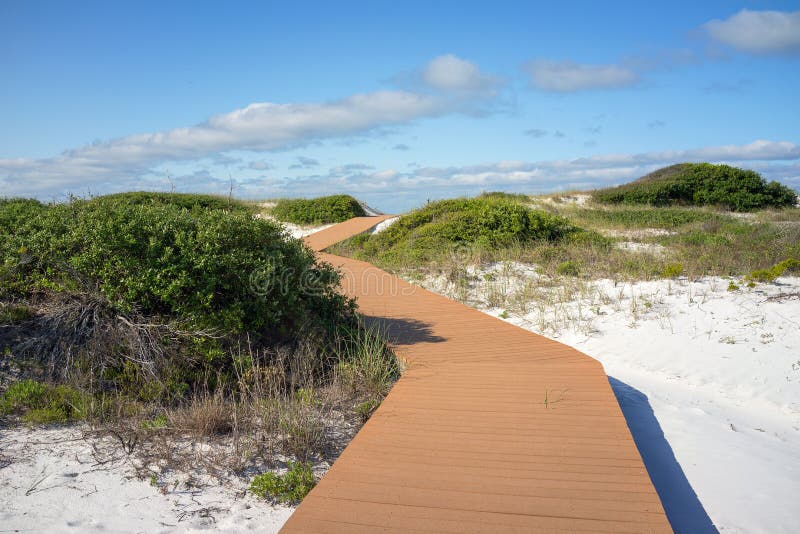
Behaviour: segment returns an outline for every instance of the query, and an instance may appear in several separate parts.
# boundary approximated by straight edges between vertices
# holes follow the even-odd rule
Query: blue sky
[[[800,2],[610,2],[182,2],[5,2],[0,3],[0,117],[0,194],[50,198],[140,189],[227,193],[232,179],[238,196],[253,198],[351,193],[386,211],[402,211],[430,199],[495,190],[538,192],[594,187],[623,182],[675,161],[715,161],[744,166],[800,189]]]

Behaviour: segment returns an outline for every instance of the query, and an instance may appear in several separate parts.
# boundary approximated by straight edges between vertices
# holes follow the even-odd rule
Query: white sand
[[[279,221],[274,217],[268,214],[262,214],[257,215],[256,217],[273,221],[281,225],[289,235],[297,239],[302,238],[314,233],[333,226],[335,224],[316,225],[298,225],[291,223]],[[262,206],[269,207],[272,203],[263,203]]]
[[[100,454],[91,446],[105,444],[94,438],[84,439],[80,427],[51,429],[22,429],[0,430],[0,532],[133,532],[159,533],[211,531],[218,532],[277,532],[292,513],[292,508],[270,504],[245,492],[247,480],[230,477],[224,484],[188,485],[177,475],[161,477],[155,486],[135,478],[133,467],[118,446],[116,458],[109,460],[105,446]]]
[[[755,288],[728,291],[729,280],[714,277],[697,281],[659,281],[617,285],[606,279],[566,290],[556,287],[544,291],[549,301],[512,312],[512,297],[502,306],[492,307],[486,302],[489,295],[496,306],[499,292],[509,296],[537,284],[538,276],[534,267],[509,263],[476,272],[468,294],[470,304],[530,330],[554,337],[602,362],[670,518],[677,532],[713,532],[712,522],[721,532],[797,532],[800,485],[800,278],[780,278],[776,284],[760,284]],[[432,289],[451,294],[457,291],[440,277],[423,282]],[[780,294],[796,296],[774,300]]]
[[[376,234],[382,232],[396,222],[400,217],[394,217],[385,220],[380,223],[374,227],[371,231],[372,234]]]

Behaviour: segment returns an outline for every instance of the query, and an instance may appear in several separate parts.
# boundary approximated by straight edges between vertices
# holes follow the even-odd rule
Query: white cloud
[[[212,117],[204,123],[157,133],[132,135],[66,151],[58,156],[41,159],[0,159],[0,187],[9,194],[38,194],[45,192],[75,190],[88,186],[101,188],[139,176],[147,175],[154,167],[167,162],[196,160],[231,150],[267,151],[294,148],[318,140],[356,135],[387,125],[402,124],[418,118],[435,116],[458,111],[458,105],[437,97],[404,91],[380,91],[375,93],[359,94],[334,102],[289,104],[256,103],[232,112]]]
[[[617,184],[637,178],[665,165],[687,161],[728,162],[757,170],[769,179],[779,179],[795,187],[800,185],[800,146],[790,142],[761,140],[743,145],[724,145],[677,151],[662,151],[633,154],[607,154],[569,160],[554,160],[534,162],[508,161],[468,166],[415,168],[407,171],[361,169],[345,174],[334,169],[326,176],[312,176],[284,182],[279,188],[280,193],[291,196],[305,194],[310,190],[321,193],[345,192],[388,203],[395,202],[396,195],[427,196],[440,198],[494,189],[525,191],[531,193],[570,189],[588,189]]]
[[[755,54],[794,53],[800,52],[800,11],[791,12],[769,11],[752,11],[744,9],[724,20],[715,19],[703,25],[703,28],[711,38],[719,42],[733,47],[741,51]]]
[[[583,90],[621,88],[631,86],[638,82],[638,75],[629,68],[612,64],[604,65],[580,64],[568,61],[558,62],[543,60],[537,60],[527,65],[526,69],[531,76],[530,83],[536,88],[548,91],[559,92],[574,92]]]
[[[451,54],[436,57],[430,61],[422,73],[422,79],[425,84],[436,89],[444,91],[465,91],[469,92],[486,90],[496,83],[493,78],[482,73],[475,64]]]
[[[118,190],[128,187],[140,188],[149,180],[159,180],[165,175],[164,164],[183,165],[205,161],[215,165],[239,164],[249,170],[261,171],[272,170],[268,162],[253,162],[248,164],[225,156],[226,151],[271,151],[292,149],[328,139],[351,140],[360,135],[373,135],[385,127],[452,113],[475,113],[491,96],[495,80],[481,73],[474,64],[451,55],[436,57],[424,70],[426,82],[442,92],[415,90],[386,90],[354,95],[338,100],[319,103],[254,103],[231,112],[213,116],[203,123],[160,132],[132,135],[68,150],[57,156],[40,159],[0,159],[0,188],[4,194],[31,195],[59,194],[83,190]],[[312,167],[311,163],[298,160],[292,167],[296,169]],[[395,149],[402,150],[405,145],[397,145]]]

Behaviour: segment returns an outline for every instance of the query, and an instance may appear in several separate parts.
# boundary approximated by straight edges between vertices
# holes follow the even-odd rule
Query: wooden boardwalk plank
[[[387,398],[284,526],[284,532],[673,532],[600,363],[573,349],[407,283],[367,263],[322,253],[319,257],[343,270],[343,291],[356,298],[362,314],[385,329],[398,354],[408,362],[406,370]],[[306,244],[318,251],[371,228],[389,216],[355,218],[307,237]]]

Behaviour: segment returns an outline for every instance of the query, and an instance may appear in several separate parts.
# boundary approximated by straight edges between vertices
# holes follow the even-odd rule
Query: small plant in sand
[[[269,499],[286,504],[293,504],[302,500],[313,488],[316,484],[311,464],[300,462],[289,462],[286,474],[280,475],[270,472],[261,474],[254,477],[249,488],[250,492],[262,498]]]
[[[748,279],[752,281],[765,282],[772,282],[777,278],[781,276],[788,271],[800,271],[800,260],[791,258],[778,263],[767,269],[762,269],[753,271],[748,275]]]
[[[682,275],[684,271],[684,266],[680,263],[670,263],[664,267],[661,274],[663,278],[676,278]]]

